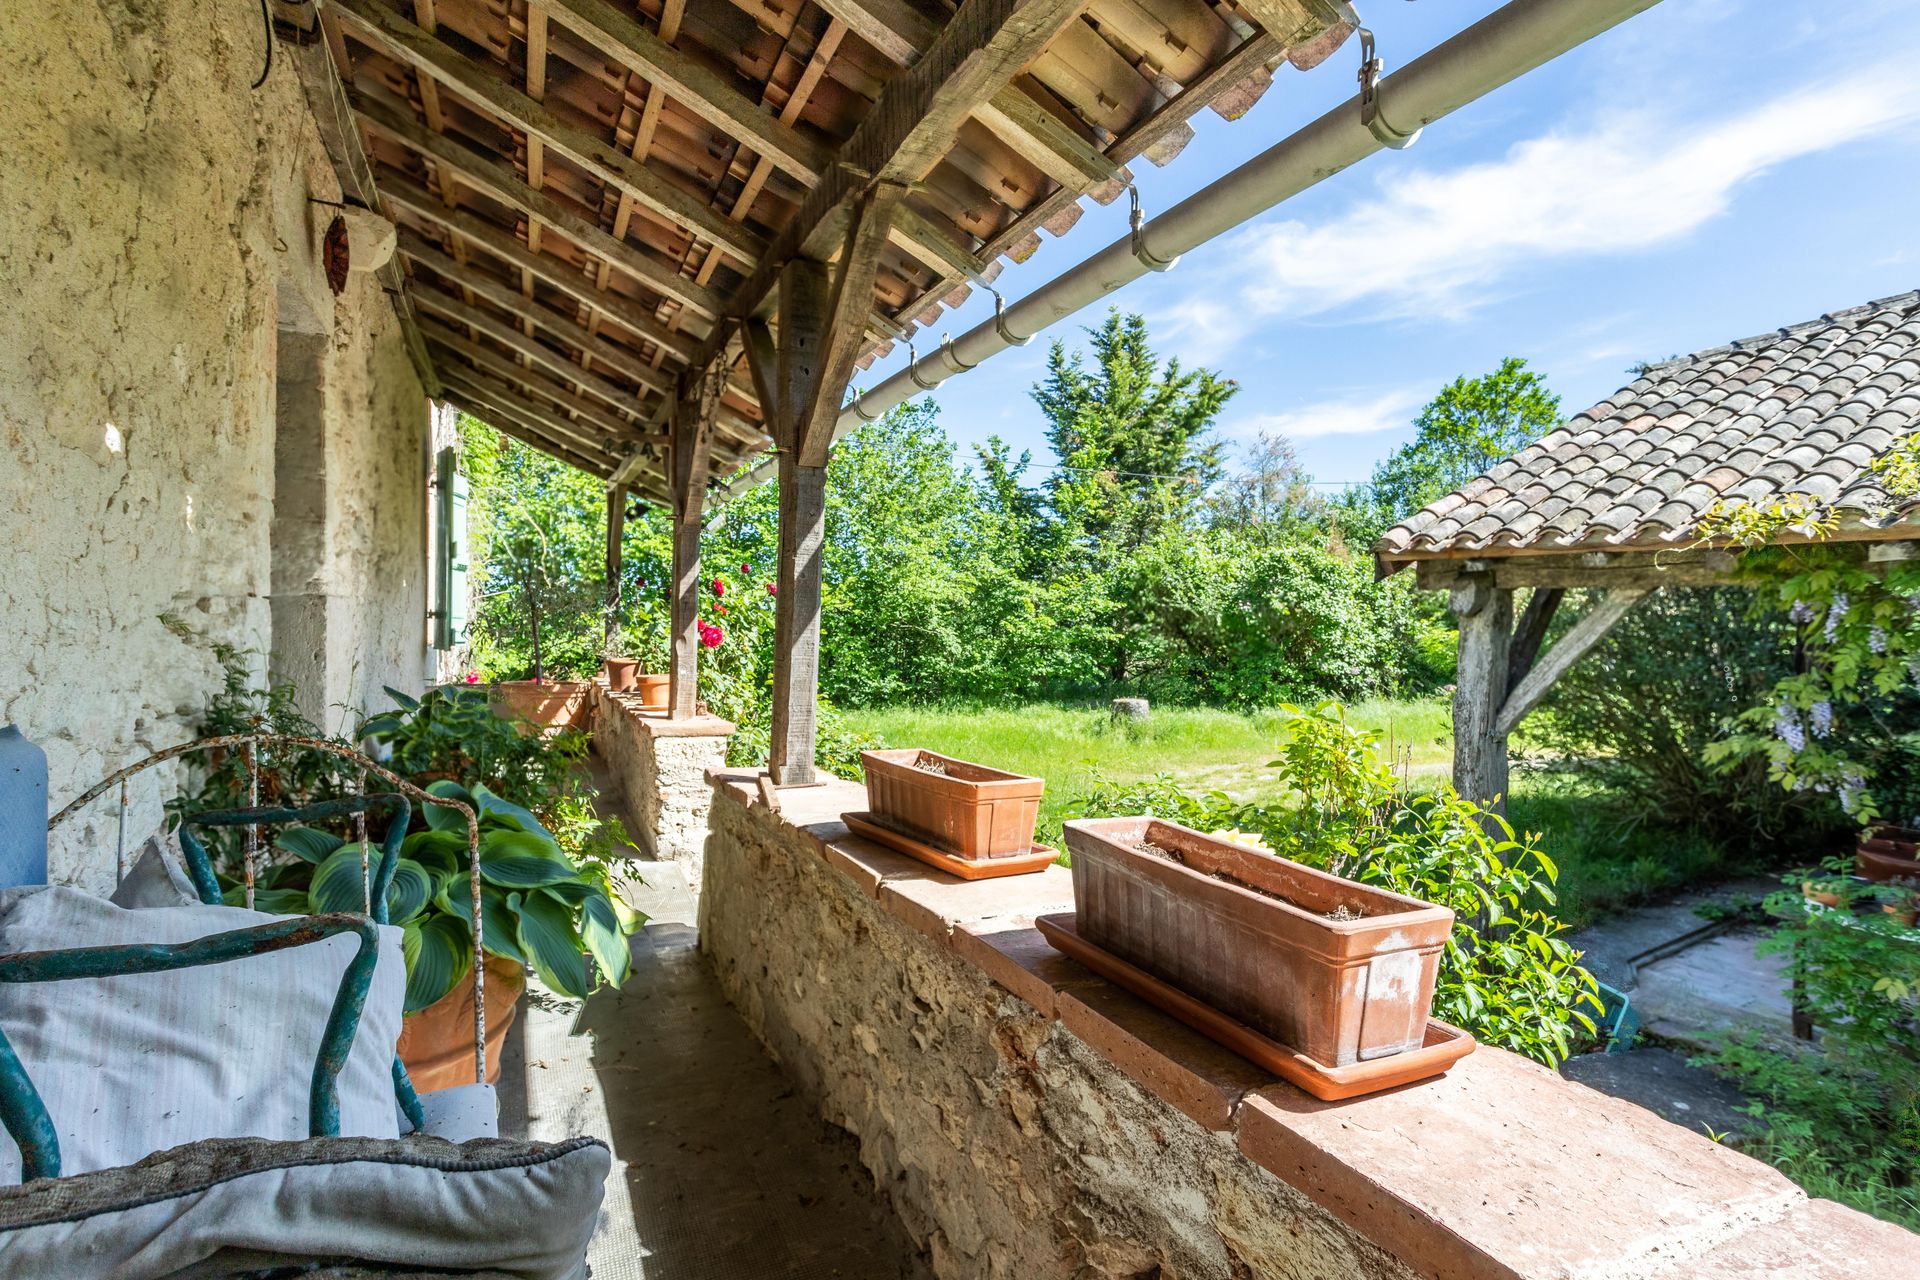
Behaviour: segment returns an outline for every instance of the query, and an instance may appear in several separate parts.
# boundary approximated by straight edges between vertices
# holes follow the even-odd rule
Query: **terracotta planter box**
[[[636,659],[616,658],[606,658],[603,664],[610,691],[617,692],[631,691],[639,671],[639,663]]]
[[[470,970],[444,998],[404,1019],[397,1051],[418,1094],[474,1083],[474,1011],[472,975]],[[498,1082],[505,1036],[517,1017],[517,1005],[526,985],[524,968],[519,963],[489,954],[485,958],[487,1083]]]
[[[586,699],[588,686],[584,681],[504,681],[491,687],[495,708],[545,728],[581,728],[586,722]]]
[[[1357,883],[1150,817],[1069,821],[1066,829],[1080,937],[1326,1067],[1342,1067],[1419,1049],[1425,1042],[1439,958],[1454,921],[1452,910]],[[1144,842],[1179,856],[1178,860],[1139,849]]]
[[[1870,881],[1883,883],[1898,878],[1920,878],[1920,833],[1908,828],[1889,826],[1876,827],[1860,840],[1856,853],[1856,871]]]
[[[640,696],[642,709],[650,711],[667,711],[669,703],[671,676],[666,674],[641,674],[636,677],[631,690]]]
[[[913,748],[861,752],[871,813],[879,822],[960,858],[971,859],[1010,857],[1030,851],[1045,780],[998,770]]]

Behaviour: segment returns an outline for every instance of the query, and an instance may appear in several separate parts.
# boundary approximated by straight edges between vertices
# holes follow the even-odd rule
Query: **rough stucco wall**
[[[1238,1153],[1230,1136],[1210,1134],[1148,1092],[1063,1028],[887,913],[820,858],[805,835],[722,792],[713,800],[700,933],[730,1000],[826,1117],[861,1139],[861,1158],[944,1280],[1119,1280],[1153,1275],[1193,1280],[1405,1280],[1403,1266]]]
[[[9,320],[0,338],[0,532],[10,552],[0,591],[0,714],[47,748],[55,806],[120,764],[185,738],[219,684],[207,639],[265,655],[269,646],[277,321],[285,311],[331,337],[337,439],[354,498],[339,509],[339,576],[346,604],[328,639],[329,668],[351,647],[363,654],[347,695],[384,681],[417,687],[423,668],[425,399],[400,347],[397,324],[373,277],[358,274],[337,304],[323,283],[316,248],[330,210],[307,199],[339,197],[292,68],[282,59],[261,91],[248,90],[262,63],[259,10],[215,0],[50,1],[0,5],[0,64],[10,68],[7,137],[0,159],[0,300]],[[55,844],[53,876],[99,890],[113,875],[113,832],[104,803],[96,819]],[[161,769],[142,777],[134,790],[130,831],[151,830],[178,776]]]

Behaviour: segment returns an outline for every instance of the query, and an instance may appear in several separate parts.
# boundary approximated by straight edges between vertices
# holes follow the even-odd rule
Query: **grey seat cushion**
[[[0,1275],[98,1277],[114,1280],[211,1280],[291,1267],[408,1268],[433,1272],[500,1274],[520,1280],[576,1280],[585,1275],[585,1251],[598,1217],[611,1157],[605,1145],[588,1137],[553,1144],[481,1138],[461,1145],[411,1135],[402,1139],[321,1138],[292,1141],[220,1138],[163,1151],[130,1166],[0,1189]]]

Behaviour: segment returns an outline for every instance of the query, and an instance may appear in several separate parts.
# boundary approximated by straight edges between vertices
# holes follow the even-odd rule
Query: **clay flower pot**
[[[639,663],[636,659],[620,658],[605,658],[604,669],[608,680],[610,692],[623,692],[631,690],[639,671]]]
[[[1077,914],[1075,929],[1087,941],[1324,1066],[1336,1068],[1420,1049],[1425,1043],[1439,959],[1453,924],[1452,910],[1348,880],[1155,818],[1078,820],[1065,824]]]
[[[397,1051],[418,1094],[474,1083],[474,1007],[471,971],[444,998],[404,1018]],[[526,987],[525,970],[519,963],[489,954],[485,958],[487,1084],[498,1082],[504,1038],[517,1016],[517,1004]]]
[[[1031,850],[1044,779],[1006,772],[917,749],[862,751],[871,814],[881,823],[962,859],[1011,857]]]
[[[1813,881],[1805,881],[1802,885],[1803,897],[1807,900],[1829,908],[1837,908],[1840,904],[1840,894],[1835,891],[1818,889]]]
[[[1920,910],[1910,906],[1902,906],[1892,903],[1886,903],[1881,905],[1884,913],[1894,918],[1896,922],[1905,927],[1913,929],[1920,920]]]
[[[566,728],[583,726],[585,719],[587,686],[585,682],[525,680],[501,682],[491,687],[491,697],[497,713],[503,712],[545,728]]]
[[[1920,878],[1920,833],[1906,827],[1882,826],[1869,830],[1858,843],[1856,853],[1856,871],[1870,881],[1882,883],[1901,878]]]
[[[668,710],[671,677],[667,674],[640,674],[635,679],[631,688],[640,696],[642,709],[650,711],[664,711]]]

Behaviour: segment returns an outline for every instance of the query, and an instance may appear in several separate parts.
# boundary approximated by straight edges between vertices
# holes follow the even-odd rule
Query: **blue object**
[[[1599,1027],[1606,1040],[1605,1052],[1625,1052],[1631,1049],[1640,1029],[1640,1019],[1627,993],[1602,982],[1596,982],[1603,1006]]]
[[[27,739],[15,725],[0,726],[0,888],[44,885],[47,881],[48,768],[44,751]]]

